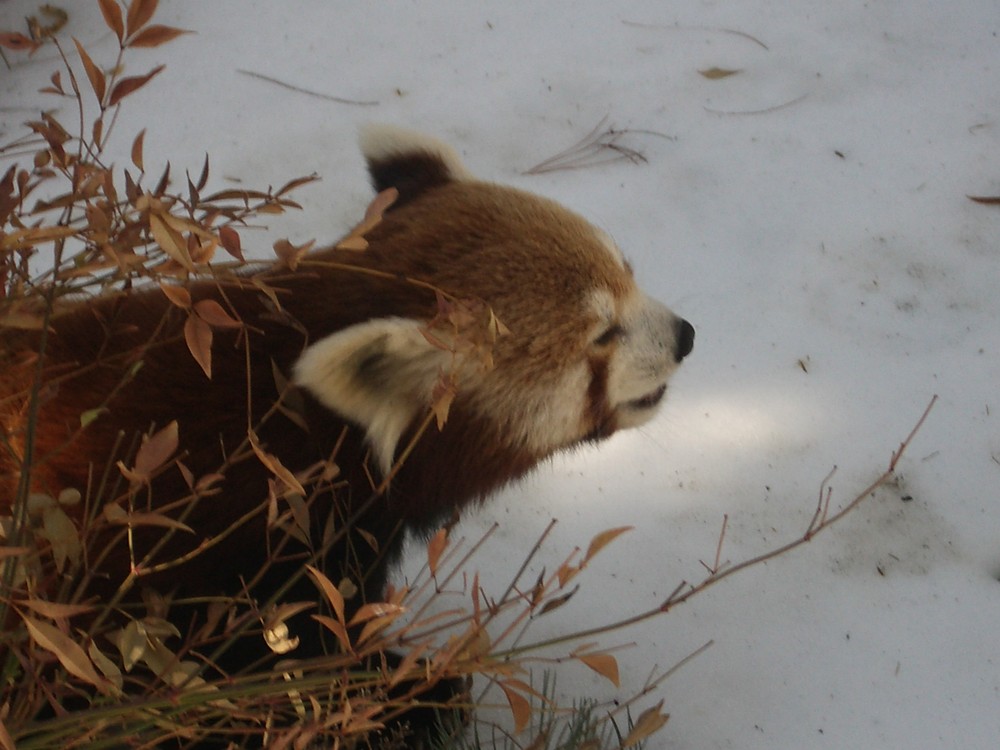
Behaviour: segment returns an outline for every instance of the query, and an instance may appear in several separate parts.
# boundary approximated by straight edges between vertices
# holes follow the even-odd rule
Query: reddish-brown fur
[[[362,585],[364,598],[378,598],[406,528],[425,532],[529,469],[559,446],[537,447],[496,415],[517,408],[520,393],[558,389],[565,362],[585,362],[591,379],[576,441],[606,437],[618,427],[606,395],[610,347],[588,350],[597,322],[580,319],[588,294],[600,288],[617,300],[633,293],[632,277],[612,255],[599,247],[583,221],[547,201],[482,183],[453,181],[433,153],[408,160],[387,159],[370,164],[377,189],[394,180],[401,188],[400,200],[367,237],[371,247],[364,252],[327,249],[308,256],[294,272],[280,266],[263,270],[254,278],[276,291],[280,310],[250,280],[198,281],[189,286],[193,300],[216,299],[242,327],[214,330],[213,377],[209,380],[189,352],[182,331],[187,316],[156,288],[62,306],[54,316],[41,359],[42,384],[30,466],[32,491],[55,494],[74,487],[85,494],[77,520],[96,541],[84,563],[92,594],[108,597],[129,571],[130,559],[122,528],[108,526],[93,503],[121,502],[129,487],[113,463],[131,465],[140,436],[178,420],[179,458],[195,478],[223,472],[182,509],[168,504],[192,494],[179,469],[170,465],[134,501],[181,518],[195,533],[176,532],[151,564],[173,559],[225,534],[225,541],[202,551],[189,563],[140,580],[175,597],[241,593],[241,584],[268,562],[265,523],[270,472],[246,445],[247,427],[253,426],[264,449],[295,473],[330,459],[341,469],[338,476],[309,483],[312,536],[317,545],[332,516],[334,531],[350,528],[318,562],[335,581],[346,575]],[[484,299],[514,333],[497,340],[488,390],[458,393],[443,430],[427,429],[384,493],[374,492],[382,476],[361,428],[338,417],[302,388],[284,393],[284,411],[272,409],[280,395],[273,369],[291,381],[294,364],[306,347],[351,325],[389,316],[430,320],[437,314],[435,293],[402,277],[421,279],[458,297]],[[6,514],[17,489],[28,440],[28,413],[41,335],[7,331],[0,339],[0,424],[7,446],[0,444],[0,508]],[[293,541],[251,595],[263,601],[300,570],[310,552]],[[139,558],[166,533],[161,527],[137,528],[133,548]],[[317,599],[314,588],[303,578],[281,600]],[[319,640],[300,631],[304,644],[296,656],[317,653]],[[427,409],[422,404],[418,416],[402,436],[400,447],[412,439]],[[105,411],[82,430],[80,413],[102,406]],[[255,507],[260,511],[234,531],[230,528]],[[112,552],[96,564],[105,547]]]

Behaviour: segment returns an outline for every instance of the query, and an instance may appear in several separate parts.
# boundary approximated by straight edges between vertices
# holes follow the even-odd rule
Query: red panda
[[[279,593],[282,601],[316,600],[315,587],[298,573],[309,560],[335,582],[347,576],[362,590],[358,601],[378,599],[406,531],[427,532],[558,451],[646,422],[663,399],[670,376],[693,347],[693,326],[639,290],[629,265],[607,234],[549,199],[473,179],[452,149],[434,140],[387,126],[366,129],[360,142],[376,192],[394,188],[399,196],[365,237],[367,250],[326,248],[303,257],[294,271],[281,263],[231,279],[198,279],[187,287],[193,301],[215,300],[238,325],[214,330],[211,379],[189,353],[183,330],[187,314],[157,287],[58,305],[42,350],[40,334],[8,331],[0,336],[0,512],[8,516],[24,471],[30,471],[30,491],[56,496],[69,488],[83,493],[75,523],[97,543],[80,563],[88,595],[110,597],[136,564],[140,582],[177,599],[246,593],[260,603]],[[481,363],[455,368],[462,335],[433,323],[461,300],[482,300],[488,308],[469,307],[471,317],[491,311],[498,333]],[[177,453],[138,491],[114,465],[132,466],[141,437],[177,421]],[[308,511],[309,545],[292,539],[279,552],[268,514],[273,498],[294,495]],[[128,536],[105,509],[116,504],[126,513],[155,512],[183,522],[188,532],[138,523]],[[444,423],[426,425],[443,383],[455,387]],[[317,653],[316,638],[302,631],[299,655]],[[36,418],[30,428],[31,387],[40,373]]]

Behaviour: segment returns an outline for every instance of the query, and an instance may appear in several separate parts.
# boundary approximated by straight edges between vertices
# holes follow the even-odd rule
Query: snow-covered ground
[[[672,718],[651,746],[672,749],[930,748],[993,749],[1000,741],[1000,208],[975,204],[966,195],[1000,195],[1000,16],[995,0],[665,2],[641,1],[356,3],[162,0],[156,21],[198,31],[159,49],[134,52],[125,61],[133,75],[166,62],[160,78],[130,98],[117,124],[122,164],[135,131],[147,127],[145,162],[198,172],[207,151],[216,185],[262,186],[316,171],[324,181],[297,192],[304,209],[243,240],[264,254],[275,237],[334,239],[358,218],[370,196],[354,141],[359,123],[384,120],[432,132],[456,145],[475,173],[557,198],[606,228],[626,251],[645,287],[696,325],[696,350],[676,377],[664,413],[648,427],[553,462],[470,517],[461,532],[472,541],[495,519],[502,525],[473,565],[500,586],[552,517],[560,520],[538,563],[556,566],[568,550],[609,526],[635,525],[588,569],[580,595],[533,627],[535,638],[614,620],[656,605],[683,580],[698,581],[714,557],[723,516],[729,514],[722,558],[737,562],[800,536],[812,515],[821,480],[835,464],[833,505],[843,504],[881,472],[934,393],[940,398],[898,469],[899,484],[880,492],[837,527],[797,551],[724,581],[665,616],[601,640],[636,645],[620,653],[624,696],[642,685],[654,664],[664,670],[711,639],[714,645],[667,680],[659,692]],[[57,64],[47,49],[0,72],[0,141],[51,101],[35,93]],[[523,171],[581,138],[602,120],[626,132],[618,142],[646,158],[529,177]],[[111,65],[117,48],[94,3],[68,2],[69,27],[99,61]],[[557,677],[563,696],[613,696],[613,687],[580,665],[565,665]],[[0,29],[20,28],[37,1],[0,0]],[[376,104],[343,104],[283,88],[240,71],[263,74],[308,90]],[[740,72],[718,79],[698,73],[713,68]]]

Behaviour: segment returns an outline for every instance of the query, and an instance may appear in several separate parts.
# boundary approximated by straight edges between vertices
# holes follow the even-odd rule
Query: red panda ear
[[[451,354],[432,345],[420,330],[426,325],[423,321],[401,318],[383,318],[354,325],[324,338],[308,347],[296,363],[294,369],[295,383],[306,389],[329,409],[364,428],[384,475],[391,469],[400,437],[422,410],[430,406],[434,388],[441,373],[449,367]]]
[[[399,197],[393,206],[400,206],[428,190],[452,181],[472,179],[455,150],[449,146],[428,136],[390,125],[368,125],[362,129],[360,137],[361,151],[366,160],[374,189],[377,193],[394,186],[399,192]]]

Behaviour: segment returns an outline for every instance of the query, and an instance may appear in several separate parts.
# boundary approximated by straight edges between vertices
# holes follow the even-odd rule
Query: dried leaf
[[[432,576],[436,576],[439,560],[448,543],[448,534],[447,529],[443,528],[438,530],[428,543],[427,550],[428,566]]]
[[[579,585],[570,591],[556,598],[548,600],[543,606],[539,612],[539,616],[544,615],[564,605],[576,594],[579,589]]]
[[[240,235],[235,230],[228,226],[223,226],[219,228],[219,239],[224,249],[233,257],[241,262],[245,262],[245,258],[242,252]]]
[[[366,604],[359,609],[352,618],[348,625],[356,625],[376,618],[389,617],[394,618],[407,611],[406,607],[402,605],[383,602]]]
[[[362,528],[353,529],[369,546],[374,553],[379,553],[380,546],[377,538],[373,534]]]
[[[131,159],[134,165],[142,172],[144,172],[143,151],[144,138],[146,130],[142,129],[138,134],[134,140],[131,149]]]
[[[33,54],[42,44],[22,34],[6,32],[7,33],[0,33],[0,46],[15,51],[26,51]]]
[[[32,639],[37,645],[55,655],[63,666],[68,672],[98,688],[106,688],[107,684],[104,678],[98,674],[84,650],[68,636],[54,626],[42,621],[25,616],[23,620]]]
[[[112,90],[108,102],[108,107],[113,107],[125,97],[131,94],[146,84],[155,76],[164,69],[165,65],[159,65],[145,75],[126,78],[121,79]]]
[[[194,265],[187,250],[186,243],[177,231],[168,226],[160,214],[149,214],[149,226],[154,239],[166,255],[188,270],[193,271]]]
[[[317,568],[307,564],[306,570],[333,609],[338,619],[341,623],[345,622],[345,617],[344,600],[341,593],[328,577]]]
[[[57,506],[49,506],[42,513],[42,535],[49,541],[56,569],[61,574],[64,570],[67,562],[75,564],[79,559],[82,549],[78,530],[67,514]]]
[[[985,205],[1000,205],[1000,196],[970,196],[968,198],[973,201]]]
[[[719,80],[742,72],[742,69],[724,69],[717,67],[713,67],[707,69],[699,70],[698,73],[709,80]]]
[[[127,13],[127,29],[129,35],[133,35],[152,18],[156,11],[159,0],[131,0]]]
[[[94,608],[92,605],[72,604],[53,602],[37,599],[29,599],[16,602],[17,606],[28,608],[47,618],[54,619],[67,619],[90,611]]]
[[[337,242],[336,248],[340,250],[357,251],[365,251],[369,247],[369,243],[363,236],[357,235],[351,235]]]
[[[118,648],[126,672],[130,672],[134,665],[142,660],[148,649],[148,643],[146,630],[142,623],[132,620],[122,630],[108,635]]]
[[[184,324],[184,334],[188,349],[207,377],[211,379],[212,375],[211,360],[211,348],[213,336],[211,327],[199,317],[191,315]]]
[[[360,634],[357,637],[356,641],[359,645],[364,644],[376,635],[392,624],[396,616],[386,616],[384,617],[377,617],[368,621],[363,627]]]
[[[120,45],[124,38],[124,23],[120,5],[118,4],[117,0],[99,0],[100,9],[104,18],[106,25],[115,33]]]
[[[421,657],[427,650],[429,644],[423,643],[412,646],[408,645],[405,654],[403,658],[396,667],[389,679],[389,688],[393,687],[408,678],[414,677],[413,673],[417,664]]]
[[[143,438],[142,443],[137,452],[133,469],[137,473],[148,477],[156,470],[160,468],[177,450],[179,442],[179,433],[178,422],[174,420],[151,436]]]
[[[584,564],[588,562],[607,545],[620,535],[633,529],[632,525],[607,530],[595,535],[591,541],[583,561]]]
[[[576,658],[588,667],[600,675],[604,677],[617,687],[620,687],[620,679],[618,662],[614,657],[608,654],[595,653],[591,654],[575,654]]]
[[[353,650],[348,632],[345,626],[342,622],[324,615],[312,615],[311,617],[332,632],[338,640],[345,651],[352,652]]]
[[[242,324],[230,316],[228,312],[216,301],[212,299],[203,299],[194,304],[194,310],[200,318],[211,326],[219,328],[240,328]]]
[[[288,488],[302,496],[307,494],[301,484],[289,470],[282,464],[278,458],[264,451],[260,444],[259,439],[254,431],[250,430],[248,434],[249,441],[254,452],[263,465],[277,478],[283,482]]]
[[[161,283],[160,288],[169,301],[174,305],[182,309],[190,309],[192,305],[192,301],[190,293],[186,288],[178,286]]]
[[[442,430],[446,423],[450,412],[450,408],[455,398],[458,394],[458,388],[453,376],[442,375],[435,384],[432,395],[432,408],[434,412],[438,429]],[[429,334],[421,329],[421,331],[427,339]]]
[[[663,705],[662,699],[657,705],[648,709],[641,714],[628,734],[621,744],[622,749],[636,745],[649,737],[665,725],[669,718],[669,714],[662,714],[661,709]]]
[[[161,25],[152,25],[147,27],[129,39],[127,47],[134,47],[147,48],[156,47],[171,41],[179,36],[190,33],[192,31]]]
[[[311,241],[299,246],[294,245],[286,239],[280,239],[274,243],[273,248],[275,253],[282,263],[288,267],[292,271],[296,270],[298,264],[301,259],[311,248],[315,244],[315,240]]]
[[[364,216],[365,222],[375,218],[381,219],[384,212],[398,200],[399,193],[396,188],[390,187],[378,193],[368,206]]]
[[[110,523],[134,528],[144,526],[167,528],[183,531],[194,534],[194,530],[182,522],[159,513],[151,512],[126,512],[117,505],[109,503],[105,508],[105,516]]]
[[[499,681],[498,684],[504,693],[508,701],[514,721],[515,727],[515,732],[520,732],[528,726],[531,716],[531,709],[530,702],[522,695],[505,681]]]
[[[275,192],[275,195],[280,197],[293,190],[299,187],[316,181],[320,179],[316,173],[307,176],[295,178],[291,180]]]
[[[100,651],[95,642],[91,641],[88,645],[87,652],[92,661],[106,678],[120,691],[123,684],[123,679],[122,674],[117,665],[102,652]]]
[[[580,567],[565,563],[557,570],[557,576],[559,583],[559,588],[562,588],[580,572]]]
[[[106,82],[104,74],[91,58],[79,41],[74,38],[73,40],[76,47],[93,90],[99,103],[103,103],[106,91]]]

